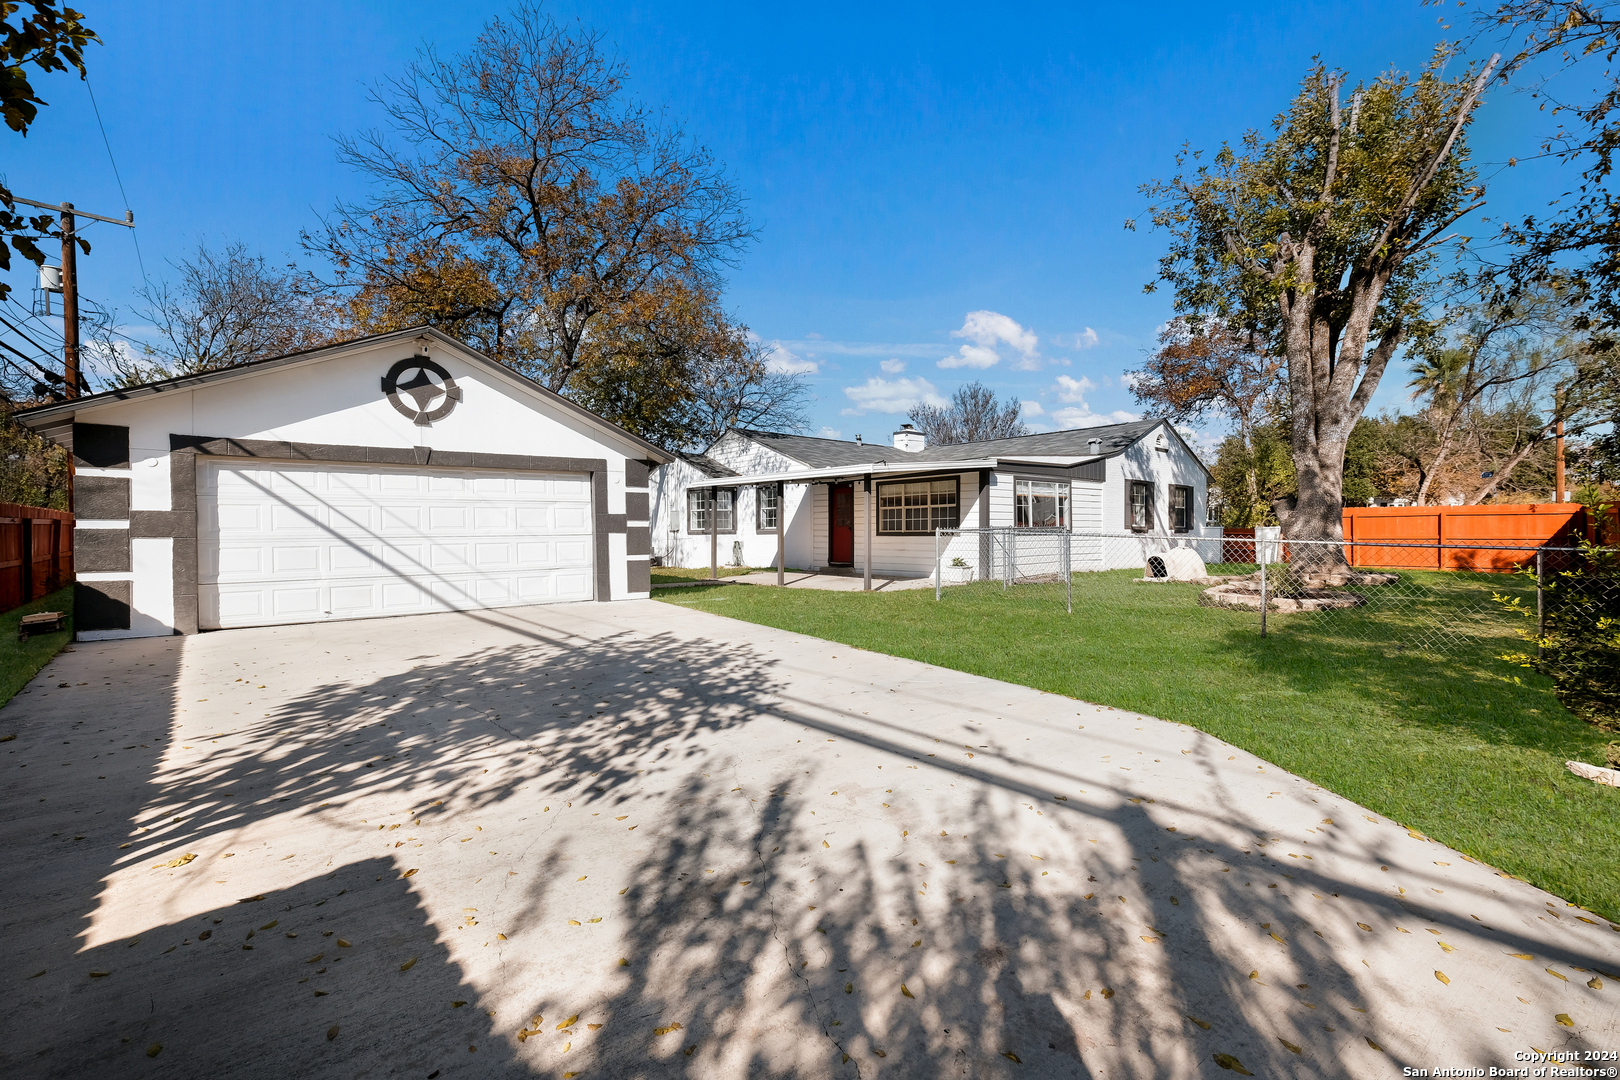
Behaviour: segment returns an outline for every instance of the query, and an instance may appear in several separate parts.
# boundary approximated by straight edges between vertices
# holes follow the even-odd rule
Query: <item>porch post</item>
[[[779,480],[776,485],[777,507],[777,533],[778,537],[777,550],[777,585],[781,587],[785,586],[785,529],[786,525],[785,510],[785,483]]]
[[[872,566],[873,556],[874,513],[873,508],[875,492],[872,478],[869,474],[864,477],[865,509],[865,532],[864,591],[871,591]]]
[[[709,488],[710,499],[709,516],[710,522],[711,556],[711,580],[718,580],[718,557],[717,552],[718,538],[717,527],[718,505],[718,488]]]

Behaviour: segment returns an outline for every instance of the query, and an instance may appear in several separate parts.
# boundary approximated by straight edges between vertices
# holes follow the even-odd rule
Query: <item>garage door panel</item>
[[[294,466],[224,461],[206,464],[199,479],[199,608],[204,627],[243,626],[588,599],[594,594],[589,478],[567,474],[504,474],[466,470],[413,470],[408,467],[327,465]]]
[[[430,532],[439,533],[448,531],[465,532],[469,524],[469,507],[436,505],[429,507],[427,526]]]

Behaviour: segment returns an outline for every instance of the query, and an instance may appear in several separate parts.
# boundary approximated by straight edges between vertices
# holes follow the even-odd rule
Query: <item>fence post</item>
[[[1065,531],[1061,536],[1063,551],[1061,562],[1066,588],[1066,606],[1068,614],[1072,614],[1072,590],[1073,586],[1072,567],[1072,531]]]
[[[1544,551],[1538,548],[1536,555],[1537,622],[1537,655],[1539,659],[1542,655],[1542,648],[1541,641],[1544,636],[1545,613],[1543,573],[1544,569]]]
[[[1268,579],[1266,562],[1262,561],[1260,565],[1261,584],[1260,605],[1260,636],[1263,638],[1267,636],[1267,614],[1269,605],[1268,594]]]
[[[26,604],[34,600],[34,538],[33,519],[24,515],[20,520],[21,530],[21,544],[20,589],[21,603]]]

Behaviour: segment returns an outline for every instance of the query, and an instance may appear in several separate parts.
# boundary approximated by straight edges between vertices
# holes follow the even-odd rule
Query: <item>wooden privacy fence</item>
[[[1572,547],[1582,539],[1597,541],[1620,531],[1620,515],[1611,507],[1604,523],[1578,503],[1507,505],[1394,507],[1346,507],[1343,512],[1343,534],[1347,561],[1357,566],[1509,571],[1534,561],[1536,547]],[[1239,563],[1254,561],[1254,528],[1227,528],[1223,530],[1223,561]],[[1287,561],[1289,552],[1284,544],[1282,558]]]
[[[73,535],[75,518],[72,513],[0,502],[0,612],[8,611],[56,590],[73,581]]]
[[[1536,547],[1571,547],[1587,535],[1587,515],[1583,505],[1568,503],[1510,505],[1394,507],[1353,507],[1343,511],[1343,537],[1355,543],[1344,552],[1352,565],[1425,569],[1510,571],[1534,561]],[[1390,541],[1399,546],[1380,547],[1376,541]],[[1499,546],[1517,550],[1488,550]]]

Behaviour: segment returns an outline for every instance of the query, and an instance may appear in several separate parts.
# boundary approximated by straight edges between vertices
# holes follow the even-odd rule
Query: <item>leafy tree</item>
[[[11,130],[25,137],[45,101],[39,98],[30,80],[30,65],[45,74],[72,68],[84,77],[87,72],[82,53],[89,42],[100,40],[83,22],[83,13],[47,0],[0,0],[0,115]],[[37,265],[43,265],[47,258],[34,241],[49,238],[61,240],[59,225],[50,214],[19,214],[11,191],[0,182],[0,232],[11,244],[0,243],[0,273],[10,268],[11,249]],[[0,278],[0,302],[10,294],[10,287]],[[20,19],[14,18],[26,6],[32,12]],[[87,254],[90,246],[80,238],[80,245]]]
[[[908,412],[908,418],[923,434],[931,445],[950,445],[1016,437],[1029,434],[1029,428],[1020,421],[1021,405],[1012,395],[1004,402],[998,400],[994,392],[981,382],[977,381],[957,388],[949,406],[941,407],[921,403]]]
[[[12,407],[7,403],[0,418],[0,501],[63,510],[68,509],[69,476],[67,451],[50,443],[12,420]]]
[[[600,34],[563,28],[532,5],[487,24],[467,54],[445,59],[430,49],[373,93],[390,127],[337,139],[340,158],[372,179],[374,197],[365,204],[345,204],[303,243],[336,269],[329,286],[347,299],[349,319],[359,333],[429,323],[471,343],[492,358],[549,387],[599,407],[640,433],[681,443],[709,423],[696,387],[733,384],[740,373],[763,372],[736,343],[747,336],[720,308],[721,271],[754,236],[740,194],[710,152],[625,95],[625,67],[603,51]]]
[[[1290,445],[1298,494],[1276,508],[1291,536],[1302,539],[1340,539],[1346,444],[1399,346],[1434,332],[1426,312],[1440,285],[1436,251],[1450,240],[1449,227],[1481,204],[1481,189],[1469,164],[1464,135],[1496,60],[1454,79],[1444,73],[1452,54],[1442,47],[1417,78],[1393,71],[1355,89],[1345,110],[1342,74],[1317,63],[1268,139],[1251,130],[1236,148],[1225,145],[1206,163],[1195,151],[1181,154],[1175,179],[1146,185],[1153,224],[1172,236],[1157,279],[1173,287],[1177,310],[1187,316],[1212,316],[1262,336],[1287,362]]]
[[[1271,506],[1275,500],[1286,498],[1295,490],[1286,429],[1283,424],[1274,421],[1256,426],[1246,441],[1238,432],[1230,435],[1219,445],[1211,471],[1215,485],[1220,489],[1223,504],[1222,524],[1231,527],[1249,527],[1278,524]]]
[[[1251,520],[1262,486],[1261,471],[1271,474],[1273,463],[1270,444],[1262,451],[1254,442],[1257,428],[1286,413],[1286,385],[1282,378],[1284,363],[1262,336],[1237,329],[1218,319],[1193,321],[1179,316],[1160,330],[1158,345],[1141,369],[1129,373],[1133,395],[1149,414],[1162,416],[1177,424],[1199,423],[1215,416],[1229,420],[1235,429],[1236,447],[1222,447],[1229,463],[1245,461],[1249,468],[1228,472],[1221,484],[1222,495],[1243,521],[1230,521],[1233,526],[1264,523]],[[1259,515],[1269,517],[1269,508]]]

